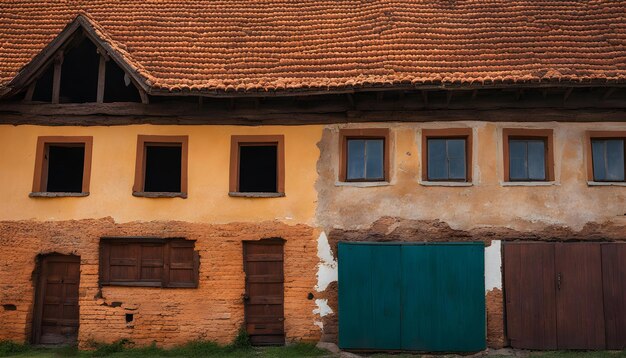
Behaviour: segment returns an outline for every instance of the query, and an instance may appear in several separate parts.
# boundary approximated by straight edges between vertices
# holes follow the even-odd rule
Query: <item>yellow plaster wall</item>
[[[164,220],[219,223],[236,222],[257,222],[269,220],[278,220],[288,224],[303,223],[311,224],[315,213],[316,192],[314,187],[319,150],[316,145],[322,134],[322,126],[273,126],[255,127],[233,126],[166,126],[144,125],[102,127],[67,127],[17,126],[1,125],[0,130],[0,194],[3,203],[0,207],[0,220],[65,220],[106,217],[110,216],[118,222]],[[90,191],[89,197],[67,198],[29,198],[33,180],[37,137],[50,135],[81,136],[93,136],[93,152]],[[233,198],[228,196],[230,150],[230,135],[260,135],[281,134],[285,135],[286,198]],[[139,134],[148,135],[189,135],[188,198],[139,198],[131,196],[134,179],[137,138]]]

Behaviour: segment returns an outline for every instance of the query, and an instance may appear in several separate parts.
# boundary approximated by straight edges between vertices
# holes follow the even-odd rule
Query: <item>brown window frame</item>
[[[344,182],[390,182],[390,132],[388,128],[364,128],[362,129],[342,129],[339,131],[340,143],[340,151],[339,156],[340,160],[339,165],[339,181]],[[384,151],[383,156],[383,179],[347,179],[347,167],[348,161],[347,154],[347,142],[351,139],[383,139],[384,143],[383,148]]]
[[[503,148],[503,163],[504,173],[503,177],[505,182],[550,182],[555,180],[554,168],[555,164],[554,159],[554,150],[553,129],[539,129],[517,128],[502,128]],[[509,139],[532,140],[540,139],[545,141],[545,158],[544,158],[546,178],[543,180],[510,180]]]
[[[93,140],[93,136],[39,136],[37,142],[34,175],[32,190],[29,196],[34,197],[72,197],[85,196],[89,195],[92,156]],[[83,176],[81,193],[69,192],[48,192],[45,190],[47,186],[48,166],[46,158],[46,154],[51,145],[68,146],[84,146],[84,151]]]
[[[587,175],[588,181],[592,182],[603,183],[626,183],[626,180],[622,181],[610,181],[602,180],[604,181],[595,180],[593,169],[593,163],[592,140],[595,139],[625,139],[625,152],[626,150],[626,131],[587,131],[585,134],[585,154],[587,165]],[[626,152],[625,154],[625,161],[626,159]]]
[[[427,182],[439,182],[472,183],[473,144],[473,128],[446,128],[444,129],[422,129],[422,181]],[[466,176],[465,180],[437,179],[429,180],[428,173],[428,139],[458,139],[460,138],[465,139],[466,163]]]
[[[231,135],[231,142],[229,180],[229,196],[236,197],[280,197],[285,196],[285,158],[284,135]],[[239,161],[240,153],[239,148],[242,146],[260,146],[262,145],[275,145],[277,148],[277,192],[239,192]]]
[[[176,197],[187,198],[188,190],[188,136],[147,135],[138,135],[135,174],[135,178],[133,188],[133,196],[139,197],[160,198],[167,198]],[[146,148],[149,146],[181,146],[181,192],[144,192],[145,178],[145,166]]]
[[[143,237],[104,237],[100,239],[99,250],[99,284],[102,286],[123,286],[146,287],[177,288],[197,288],[199,283],[199,254],[196,250],[196,241],[183,238],[165,238]],[[140,280],[136,281],[128,280],[119,280],[111,279],[110,272],[110,248],[112,244],[137,245],[164,246],[162,275],[160,280]],[[172,247],[178,247],[187,247],[191,246],[193,250],[192,268],[193,272],[193,282],[171,282],[169,275],[172,265],[170,251]],[[141,268],[141,254],[139,254],[138,261],[139,271]]]

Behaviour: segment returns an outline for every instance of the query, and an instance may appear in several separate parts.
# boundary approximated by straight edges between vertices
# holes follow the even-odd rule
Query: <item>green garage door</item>
[[[411,244],[401,243],[339,243],[339,346],[344,349],[434,351],[479,351],[485,349],[484,243]]]

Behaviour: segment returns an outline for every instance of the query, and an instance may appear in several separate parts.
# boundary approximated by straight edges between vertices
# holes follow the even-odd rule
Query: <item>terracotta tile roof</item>
[[[505,82],[570,81],[626,82],[626,0],[356,0],[122,0],[76,0],[58,1],[2,0],[0,4],[0,84],[5,85],[71,21],[80,13],[87,14],[103,37],[144,77],[151,91],[167,90],[238,91],[274,91],[431,84],[464,85]]]

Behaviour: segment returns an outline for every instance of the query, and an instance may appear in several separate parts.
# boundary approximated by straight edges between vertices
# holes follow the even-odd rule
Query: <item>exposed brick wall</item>
[[[137,222],[117,224],[110,218],[93,220],[46,222],[25,221],[0,223],[0,304],[14,304],[17,310],[6,311],[0,305],[0,339],[23,341],[29,340],[34,293],[33,274],[37,255],[54,252],[79,255],[81,259],[81,275],[79,293],[80,315],[79,343],[83,347],[90,341],[111,342],[125,337],[140,345],[152,344],[170,346],[197,339],[228,343],[235,337],[244,317],[242,295],[244,291],[244,279],[242,251],[242,241],[274,237],[285,238],[285,327],[287,340],[319,340],[321,332],[314,324],[314,301],[306,299],[315,284],[316,248],[316,231],[305,225],[291,226],[276,222],[252,223],[238,223],[218,225],[178,222]],[[132,236],[183,237],[195,241],[200,255],[200,281],[197,289],[169,289],[130,287],[98,287],[98,242],[102,236]],[[126,325],[125,313],[131,313],[135,316],[132,325]],[[113,307],[113,302],[120,302],[121,306]]]

